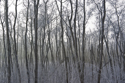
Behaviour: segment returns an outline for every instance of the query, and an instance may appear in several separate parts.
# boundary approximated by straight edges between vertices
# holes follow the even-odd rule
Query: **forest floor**
[[[50,64],[45,67],[46,66],[42,67],[43,66],[39,65],[38,73],[38,77],[39,83],[66,83],[66,74],[65,70],[66,71],[64,63],[60,64]],[[125,74],[123,71],[122,72],[118,66],[113,67],[113,72],[111,72],[111,70],[110,66],[107,65],[102,68],[101,79],[101,83],[125,83]],[[85,77],[85,83],[97,83],[98,67],[94,65],[87,63],[85,65],[84,79]],[[80,83],[79,75],[77,67],[78,66],[71,63],[69,63],[68,68],[68,75],[69,83]],[[21,83],[28,83],[27,72],[26,68],[24,64],[22,64],[21,66],[20,64],[21,79]],[[19,82],[18,79],[19,81],[17,70],[18,69],[14,66],[13,65],[11,77],[12,81],[12,83],[19,83]],[[5,74],[6,72],[3,66],[2,68],[1,66],[0,71],[0,83],[7,83],[7,76]],[[31,65],[29,65],[30,73],[30,83],[34,83],[34,67]]]

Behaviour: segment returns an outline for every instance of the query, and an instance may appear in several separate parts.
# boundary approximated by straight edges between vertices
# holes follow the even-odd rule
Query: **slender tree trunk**
[[[25,38],[25,54],[26,66],[27,71],[28,83],[30,83],[30,77],[29,68],[28,61],[27,48],[27,37],[28,25],[28,19],[29,13],[28,15],[29,5],[29,0],[28,0],[28,4],[26,16],[26,25]]]
[[[102,16],[102,20],[101,33],[101,47],[100,60],[99,68],[98,75],[98,83],[100,83],[101,75],[102,63],[103,49],[103,45],[104,31],[104,25],[106,13],[106,9],[105,5],[106,7],[105,2],[106,4],[105,0],[102,1],[103,9],[102,14],[103,12]]]
[[[44,44],[45,38],[45,32],[46,28],[45,30],[46,26],[47,16],[47,6],[48,0],[47,1],[43,0],[43,1],[45,5],[45,11],[44,15],[45,17],[43,30],[44,31],[42,41],[42,50],[41,55],[42,53],[41,57],[41,61],[43,68],[44,66],[44,62],[43,64],[45,56],[44,53],[44,46],[45,42]]]
[[[60,7],[61,8],[60,11],[60,20],[62,32],[61,34],[62,46],[62,54],[64,57],[65,61],[66,73],[66,83],[69,83],[68,78],[68,70],[67,63],[68,65],[66,54],[64,43],[64,30],[63,23],[62,10],[62,2],[63,4],[62,0],[61,1],[60,5],[61,3]]]
[[[74,18],[74,43],[75,51],[75,55],[78,61],[78,54],[77,47],[77,43],[76,30],[76,18],[78,11],[78,0],[76,0],[75,15]]]
[[[84,83],[84,74],[85,60],[85,56],[84,58],[85,54],[84,52],[85,50],[85,31],[86,25],[85,27],[86,23],[85,25],[86,19],[86,10],[85,6],[86,8],[85,4],[86,6],[85,2],[86,4],[85,0],[83,0],[84,5],[83,8],[83,12],[84,10],[83,14],[84,12],[83,23],[83,29],[82,42],[82,63],[81,67],[82,65],[81,70],[81,76],[80,77],[81,83]]]
[[[5,76],[6,76],[7,64],[7,54],[6,56],[7,53],[6,48],[5,35],[5,29],[3,28],[5,28],[2,21],[1,17],[0,15],[1,22],[3,33],[3,44],[4,48],[3,46],[4,51],[4,55],[5,63]]]
[[[5,0],[5,18],[6,28],[7,40],[7,44],[8,58],[8,83],[11,83],[11,47],[10,41],[9,37],[10,39],[9,34],[9,29],[8,16],[8,0]]]
[[[33,35],[32,24],[33,20],[32,22],[32,16],[31,19],[30,27],[31,31],[31,46],[30,59],[30,63],[33,64],[33,55],[32,57],[33,53]]]
[[[106,39],[104,38],[106,46],[107,53],[109,58],[110,65],[112,74],[112,79],[114,76],[114,74],[112,61],[109,51],[108,40],[106,42]]]
[[[123,70],[125,73],[125,40],[123,43]]]
[[[14,54],[15,56],[17,69],[19,77],[19,83],[21,83],[21,77],[19,65],[18,60],[17,53],[18,55],[17,51],[17,47],[16,36],[16,30],[15,29],[17,17],[17,4],[18,0],[16,0],[15,9],[15,16],[13,28],[14,32]]]
[[[37,43],[38,35],[37,37],[38,33],[37,35],[38,31],[37,32],[38,28],[38,10],[39,0],[34,0],[34,13],[35,19],[34,17],[34,22],[35,36],[35,82],[33,83],[38,83],[38,50]]]

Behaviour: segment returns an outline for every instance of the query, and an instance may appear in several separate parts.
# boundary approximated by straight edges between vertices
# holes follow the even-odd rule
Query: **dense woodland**
[[[125,83],[125,0],[0,0],[0,83]]]

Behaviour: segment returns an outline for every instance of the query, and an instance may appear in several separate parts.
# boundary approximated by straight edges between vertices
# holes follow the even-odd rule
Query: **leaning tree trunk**
[[[103,49],[103,45],[104,31],[104,25],[106,13],[106,9],[105,0],[103,0],[102,2],[103,8],[102,15],[102,19],[101,23],[102,21],[101,32],[101,47],[100,60],[99,68],[98,75],[98,83],[100,83],[101,75],[102,63]]]
[[[15,29],[17,17],[17,1],[19,0],[16,0],[15,9],[15,15],[13,28],[14,32],[14,53],[16,61],[16,65],[19,77],[19,83],[21,83],[21,77],[19,65],[18,61],[17,52],[17,48],[16,35],[16,30]]]
[[[68,62],[67,61],[65,48],[64,43],[64,30],[63,23],[62,10],[62,2],[63,4],[62,0],[61,1],[61,5],[60,9],[61,7],[60,12],[60,22],[62,31],[61,34],[62,46],[62,55],[64,56],[65,62],[66,74],[66,83],[69,83],[68,78],[68,67],[67,66]]]

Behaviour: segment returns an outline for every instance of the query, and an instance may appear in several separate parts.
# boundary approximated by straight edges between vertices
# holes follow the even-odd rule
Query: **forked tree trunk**
[[[96,83],[100,83],[101,75],[102,66],[102,62],[103,50],[103,46],[104,32],[104,25],[106,13],[106,9],[105,0],[102,1],[103,8],[102,6],[103,10],[102,8],[103,12],[102,10],[102,16],[101,23],[102,21],[101,32],[101,46],[100,44],[101,48],[100,59],[99,67],[98,76],[98,82]]]

